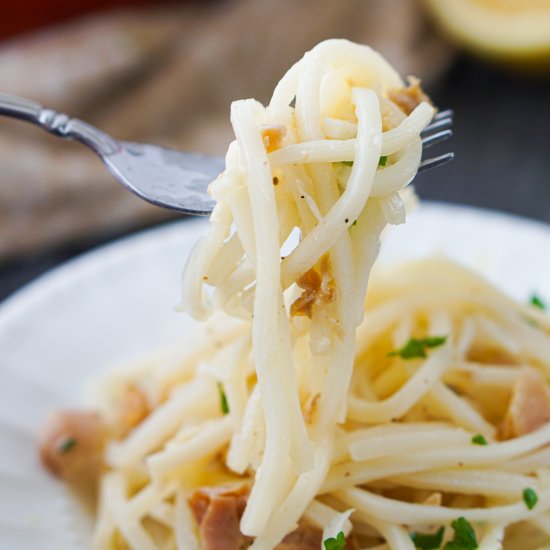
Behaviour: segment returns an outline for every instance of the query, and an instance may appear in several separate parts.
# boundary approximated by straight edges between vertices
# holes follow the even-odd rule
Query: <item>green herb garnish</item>
[[[538,496],[536,492],[531,488],[526,488],[523,492],[523,500],[529,510],[532,510],[536,505],[538,501]]]
[[[77,440],[73,437],[68,437],[63,440],[63,442],[59,445],[58,450],[60,454],[64,454],[68,452],[77,445]]]
[[[415,532],[410,535],[415,547],[421,550],[435,550],[439,549],[443,539],[444,531],[444,527],[442,527],[434,534],[429,534],[419,533]]]
[[[488,443],[484,436],[480,434],[476,434],[478,435],[473,436],[471,442],[476,445],[484,446],[488,445]]]
[[[474,550],[478,549],[478,544],[475,532],[470,523],[464,517],[460,517],[452,522],[451,526],[454,532],[452,540],[448,541],[443,547],[443,550]],[[411,538],[417,549],[424,550],[437,550],[441,546],[444,534],[444,527],[442,527],[434,534],[411,533]]]
[[[426,347],[430,348],[437,347],[442,345],[446,342],[447,338],[447,336],[436,336],[432,337],[428,337],[424,339],[423,340],[424,343]]]
[[[530,299],[530,304],[542,310],[546,310],[546,305],[544,301],[536,294],[532,294],[531,298]]]
[[[407,343],[407,344],[398,350],[389,353],[388,356],[399,356],[404,359],[421,358],[427,358],[426,348],[434,348],[442,345],[447,341],[447,336],[436,336],[434,337],[429,337],[422,339],[411,338]]]
[[[388,156],[381,156],[378,164],[380,166],[386,166],[388,158]],[[351,167],[354,165],[354,161],[341,161],[342,164],[346,166]]]
[[[447,542],[444,547],[444,550],[475,550],[478,548],[478,544],[475,532],[471,525],[463,516],[453,521],[451,525],[454,531],[454,535],[452,540]]]
[[[217,385],[219,393],[220,399],[220,408],[223,414],[226,415],[230,412],[228,401],[221,382],[218,382]]]
[[[327,550],[343,550],[346,545],[346,539],[343,532],[341,530],[334,539],[334,537],[328,538],[323,541],[324,549]]]
[[[352,222],[352,227],[355,227],[357,224],[357,218],[356,220],[354,220],[353,224]]]

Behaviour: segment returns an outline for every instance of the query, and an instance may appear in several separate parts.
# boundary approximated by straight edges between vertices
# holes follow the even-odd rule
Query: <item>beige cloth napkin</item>
[[[417,0],[236,0],[202,6],[170,7],[119,12],[87,18],[0,45],[0,91],[24,96],[88,121],[122,139],[154,142],[185,149],[222,154],[232,137],[228,118],[230,101],[243,97],[256,97],[264,102],[285,70],[318,41],[331,37],[343,37],[369,44],[383,53],[403,74],[416,74],[428,82],[437,78],[449,63],[452,52],[438,37],[431,33]],[[128,229],[167,218],[171,213],[142,202],[116,184],[98,159],[80,145],[61,141],[23,123],[0,119],[0,259],[92,235]]]

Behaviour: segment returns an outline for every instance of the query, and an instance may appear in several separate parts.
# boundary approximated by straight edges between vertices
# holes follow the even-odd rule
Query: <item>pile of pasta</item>
[[[510,548],[536,548],[550,537],[550,410],[547,380],[550,370],[550,321],[537,307],[517,304],[468,271],[442,258],[403,265],[370,276],[386,226],[404,222],[411,194],[406,188],[418,170],[422,152],[421,134],[436,112],[414,79],[407,86],[383,58],[368,47],[332,39],[313,48],[280,80],[267,107],[251,99],[234,102],[230,112],[236,139],[228,149],[225,170],[209,188],[217,202],[207,234],[196,243],[184,272],[182,308],[200,323],[194,336],[159,354],[112,373],[99,385],[96,404],[110,435],[105,451],[95,535],[96,548],[235,550],[381,548],[500,548],[505,536]]]
[[[550,396],[547,379],[550,371],[550,318],[539,308],[513,301],[472,272],[444,258],[431,258],[377,269],[370,284],[364,319],[358,329],[352,381],[345,401],[346,417],[332,432],[326,468],[319,474],[314,468],[303,475],[283,498],[297,507],[276,506],[265,530],[273,536],[263,548],[272,548],[298,525],[314,527],[320,533],[316,544],[283,548],[317,548],[320,542],[344,533],[350,548],[413,549],[419,534],[440,535],[442,543],[455,535],[451,524],[462,517],[472,526],[480,549],[504,548],[527,550],[546,547],[550,536]],[[119,535],[129,548],[201,548],[201,530],[195,514],[193,495],[206,489],[227,488],[226,496],[239,496],[241,483],[253,484],[265,453],[266,425],[257,383],[248,323],[218,313],[178,347],[113,371],[96,391],[105,418],[110,418],[113,426],[120,422],[120,404],[131,388],[139,387],[156,406],[126,437],[107,448],[111,470],[102,477],[101,505],[96,527],[96,547],[109,549]],[[294,339],[292,348],[302,414],[308,430],[314,425],[319,393],[312,393],[312,355],[309,332],[302,330]]]

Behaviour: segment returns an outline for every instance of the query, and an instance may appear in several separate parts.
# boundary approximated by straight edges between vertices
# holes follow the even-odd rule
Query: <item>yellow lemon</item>
[[[505,61],[550,66],[550,0],[424,0],[435,19],[454,40],[476,53]]]

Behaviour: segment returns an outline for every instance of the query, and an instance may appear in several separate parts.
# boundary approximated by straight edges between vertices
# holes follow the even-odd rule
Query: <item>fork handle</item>
[[[4,94],[0,94],[0,115],[23,120],[34,124],[57,136],[67,139],[73,139],[89,147],[101,156],[111,155],[120,149],[119,144],[112,138],[100,130],[78,119],[72,118],[67,115],[51,109],[43,108],[39,103],[20,97]]]

